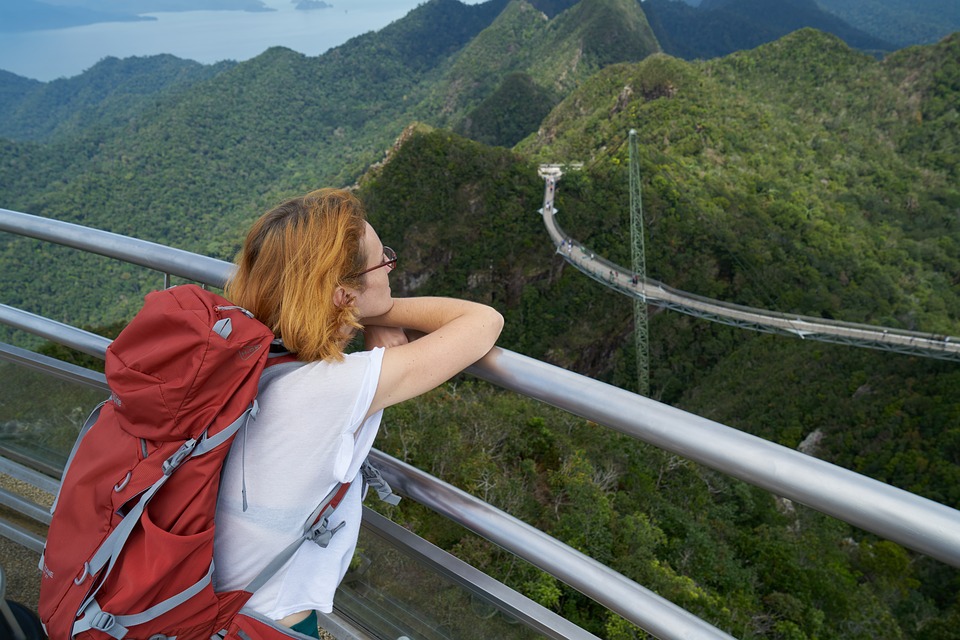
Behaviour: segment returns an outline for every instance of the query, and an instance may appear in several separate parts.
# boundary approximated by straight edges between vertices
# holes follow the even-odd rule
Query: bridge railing
[[[503,388],[544,402],[808,506],[960,568],[960,512],[937,503],[751,435],[612,386],[497,347],[467,371]],[[399,491],[543,569],[659,638],[725,638],[730,636],[581,553],[477,499],[384,454],[376,453],[387,478]],[[143,241],[0,209],[0,230],[35,237],[156,269],[162,272],[220,287],[231,271],[228,263]],[[100,357],[107,346],[105,338],[0,304],[0,321]]]
[[[574,240],[564,232],[555,219],[557,211],[553,206],[556,180],[547,179],[543,206],[541,210],[547,230],[559,254],[586,275],[608,287],[632,297],[638,297],[650,304],[713,321],[758,331],[878,349],[900,353],[960,361],[960,339],[944,334],[934,334],[895,328],[761,309],[714,299],[680,290],[650,278],[638,281],[630,270],[596,254],[588,247]]]

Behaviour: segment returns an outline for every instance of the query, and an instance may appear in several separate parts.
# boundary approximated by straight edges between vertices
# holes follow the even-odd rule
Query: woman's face
[[[383,245],[378,235],[369,223],[365,223],[366,229],[363,240],[363,244],[367,260],[366,268],[373,268],[369,272],[363,275],[365,288],[361,291],[352,291],[361,320],[381,315],[389,311],[393,304],[389,280],[389,273],[393,267],[388,265],[375,268],[385,262]]]

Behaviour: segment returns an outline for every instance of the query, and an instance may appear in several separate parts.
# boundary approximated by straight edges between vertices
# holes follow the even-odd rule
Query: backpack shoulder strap
[[[246,587],[245,591],[254,592],[266,583],[295,553],[304,542],[312,541],[325,549],[328,545],[331,539],[346,523],[341,523],[331,530],[329,526],[329,519],[346,495],[352,483],[337,483],[306,519],[302,535],[274,557]],[[260,391],[279,376],[304,364],[296,359],[295,353],[277,353],[272,345],[270,358],[260,378],[259,385]],[[364,484],[375,488],[381,500],[393,505],[399,504],[400,497],[393,493],[390,487],[376,467],[367,458],[361,466],[361,477]]]
[[[329,517],[339,505],[352,483],[339,483],[334,487],[306,520],[302,535],[273,558],[247,586],[244,590],[253,593],[269,580],[295,553],[304,542],[310,540],[325,548],[334,534],[345,524],[342,523],[332,530],[327,527]]]
[[[304,366],[304,363],[296,360],[288,360],[286,355],[280,358],[268,360],[267,364],[260,376],[258,387],[258,393],[262,391],[266,386],[281,375],[290,371]]]

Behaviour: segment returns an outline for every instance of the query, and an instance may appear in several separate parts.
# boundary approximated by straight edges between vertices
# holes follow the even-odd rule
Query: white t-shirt
[[[325,549],[310,541],[303,543],[291,560],[253,595],[247,606],[274,620],[296,612],[312,609],[331,613],[334,593],[349,565],[356,546],[362,514],[362,484],[358,472],[369,451],[379,427],[382,411],[363,421],[377,389],[384,349],[346,355],[343,362],[313,362],[280,374],[258,395],[259,415],[235,439],[223,470],[216,516],[216,532],[214,548],[216,590],[244,589],[274,557],[302,534],[305,520],[338,482],[355,481],[330,520],[330,528],[345,522]],[[248,508],[243,512],[242,486],[245,477]]]

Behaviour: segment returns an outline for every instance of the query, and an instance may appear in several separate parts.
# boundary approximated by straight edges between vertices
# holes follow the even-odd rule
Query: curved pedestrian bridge
[[[588,276],[608,287],[632,297],[639,298],[650,304],[721,323],[763,332],[782,334],[801,338],[877,349],[934,358],[960,361],[960,338],[863,324],[851,323],[807,316],[782,313],[723,302],[675,289],[653,279],[638,279],[631,270],[606,260],[581,243],[569,237],[557,224],[554,201],[561,170],[557,165],[542,165],[540,170],[545,186],[542,214],[547,231],[558,252],[565,260]]]

